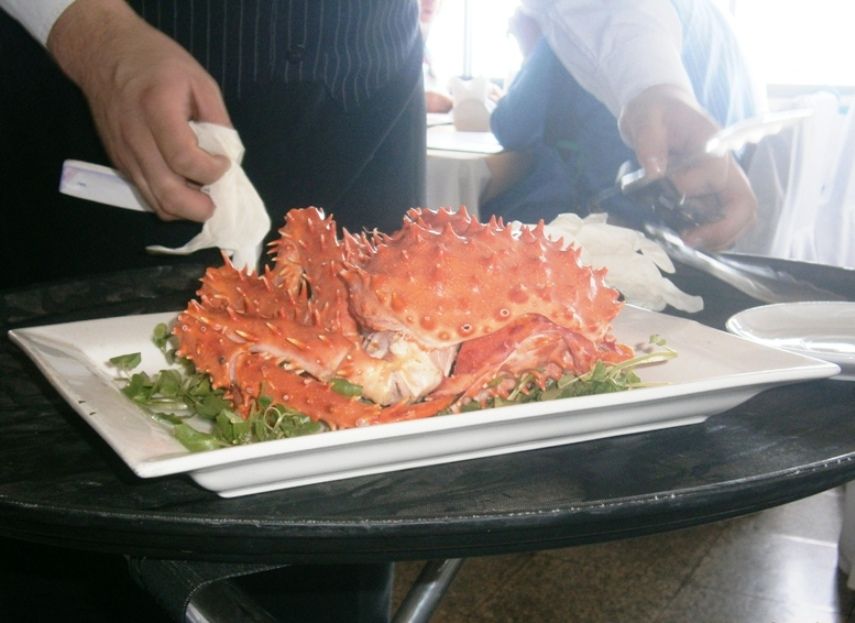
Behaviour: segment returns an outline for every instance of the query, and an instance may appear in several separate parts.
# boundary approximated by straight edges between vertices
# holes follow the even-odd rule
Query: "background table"
[[[427,156],[426,207],[430,209],[451,208],[455,210],[464,205],[472,214],[477,214],[482,195],[487,187],[491,178],[486,155],[477,153],[428,149]]]
[[[181,476],[149,480],[137,479],[61,399],[29,360],[4,337],[0,354],[0,535],[69,547],[153,556],[253,562],[346,562],[463,557],[550,548],[615,539],[708,522],[788,502],[844,483],[855,478],[855,384],[828,380],[796,384],[767,391],[732,410],[695,425],[516,454],[360,478],[234,499],[221,499]],[[186,266],[131,272],[0,294],[0,317],[5,328],[182,308],[195,288],[201,267]],[[705,297],[706,309],[697,319],[720,329],[731,314],[756,302],[705,275],[681,269],[677,285]],[[855,282],[852,272],[805,265],[787,266],[853,299]]]
[[[447,207],[456,209],[463,205],[476,215],[481,198],[491,179],[492,174],[488,163],[490,155],[501,152],[501,146],[490,132],[459,132],[449,123],[431,126],[427,131],[427,148],[426,207],[432,209]]]

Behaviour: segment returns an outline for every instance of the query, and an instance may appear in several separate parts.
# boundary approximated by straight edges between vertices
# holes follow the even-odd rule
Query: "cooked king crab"
[[[482,225],[465,212],[409,210],[402,228],[393,234],[337,235],[335,223],[316,208],[290,211],[273,249],[275,261],[261,276],[238,271],[229,263],[205,273],[198,301],[193,301],[174,326],[180,353],[212,376],[215,386],[226,388],[245,414],[254,400],[263,393],[335,428],[431,415],[465,399],[483,399],[506,390],[492,379],[531,374],[541,383],[569,372],[583,374],[598,360],[619,361],[631,356],[631,349],[616,343],[609,329],[621,306],[617,292],[603,284],[603,273],[581,265],[576,248],[563,249],[544,235],[543,225],[514,231],[495,218]],[[362,387],[361,398],[341,396],[328,387],[337,378]]]

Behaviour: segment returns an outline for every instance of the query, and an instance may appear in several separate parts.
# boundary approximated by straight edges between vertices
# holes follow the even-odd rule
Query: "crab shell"
[[[432,348],[446,347],[495,333],[523,316],[536,314],[594,341],[607,337],[612,321],[621,309],[618,292],[606,286],[603,280],[606,270],[594,270],[581,264],[579,251],[574,247],[562,248],[562,244],[546,237],[543,222],[534,227],[510,228],[494,217],[484,225],[472,219],[464,209],[455,213],[444,211],[434,212],[415,209],[409,211],[403,227],[396,234],[378,240],[372,253],[358,264],[350,263],[340,276],[347,284],[353,314],[363,327],[401,332]]]

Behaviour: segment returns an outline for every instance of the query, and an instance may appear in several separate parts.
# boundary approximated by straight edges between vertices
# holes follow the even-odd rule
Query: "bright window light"
[[[444,0],[431,28],[427,43],[433,66],[438,75],[447,77],[458,76],[470,77],[483,76],[499,81],[504,81],[517,70],[521,61],[521,56],[515,41],[508,33],[509,19],[519,5],[519,0]]]
[[[855,87],[855,37],[851,33],[855,18],[855,0],[712,0],[723,12],[731,14],[732,22],[750,63],[760,79],[770,85]],[[508,20],[519,5],[519,0],[444,0],[431,29],[427,44],[437,73],[441,76],[486,76],[501,83],[517,72],[521,59],[515,40],[508,33]]]
[[[852,27],[855,22],[855,2],[851,0],[729,0],[734,13],[734,22],[745,50],[760,76],[770,85],[839,86],[855,86],[855,39],[852,35]]]

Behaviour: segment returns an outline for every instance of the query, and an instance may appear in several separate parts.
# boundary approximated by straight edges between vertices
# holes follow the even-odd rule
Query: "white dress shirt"
[[[681,86],[689,94],[693,93],[691,82],[681,60],[682,29],[680,20],[670,0],[522,0],[523,7],[537,20],[546,38],[556,55],[581,85],[606,105],[616,118],[625,104],[648,87],[661,84]]]
[[[41,43],[45,45],[52,26],[61,14],[74,0],[0,0],[0,7],[18,21]]]

